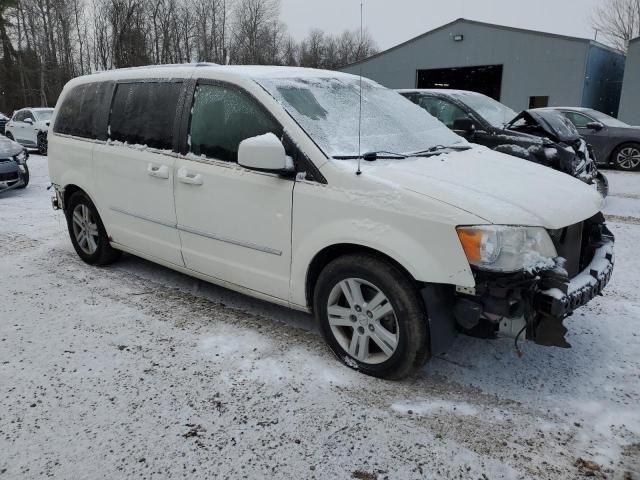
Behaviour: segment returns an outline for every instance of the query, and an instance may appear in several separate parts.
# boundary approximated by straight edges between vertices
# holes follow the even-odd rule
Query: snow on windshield
[[[421,108],[395,92],[368,80],[362,80],[362,109],[361,146],[359,150],[359,132],[360,82],[358,78],[342,76],[338,78],[330,77],[306,78],[256,78],[257,82],[265,88],[303,128],[328,156],[356,156],[360,153],[379,151],[406,153],[422,151],[435,146],[465,145],[466,141],[452,132]]]
[[[34,110],[33,112],[38,121],[47,121],[51,119],[53,113],[53,109],[49,109],[51,110]]]
[[[516,112],[512,110],[508,107],[489,97],[475,92],[453,91],[449,94],[454,98],[462,102],[478,113],[482,117],[494,127],[501,128],[516,116]]]

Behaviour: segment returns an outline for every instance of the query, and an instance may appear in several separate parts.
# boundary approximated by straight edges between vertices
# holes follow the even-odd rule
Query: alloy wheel
[[[621,168],[628,170],[632,170],[637,168],[640,164],[640,149],[636,147],[630,146],[624,148],[620,150],[617,156],[616,161],[617,165]]]
[[[47,154],[48,146],[48,142],[47,138],[43,135],[38,136],[38,151],[41,155],[45,155]]]
[[[97,251],[99,235],[97,223],[95,220],[91,211],[87,205],[80,203],[74,208],[72,215],[72,222],[74,235],[77,242],[82,251],[89,255],[93,255]]]
[[[328,299],[327,308],[328,322],[332,333],[342,348],[353,358],[365,364],[379,364],[389,359],[398,348],[399,332],[397,317],[391,303],[385,294],[377,287],[371,283],[362,279],[348,278],[337,283],[332,289]]]

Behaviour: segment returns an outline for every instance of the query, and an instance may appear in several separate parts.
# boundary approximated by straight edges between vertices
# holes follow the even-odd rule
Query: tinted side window
[[[280,137],[282,133],[282,129],[254,99],[247,94],[237,89],[225,86],[211,85],[198,85],[195,93],[190,126],[190,151],[195,154],[236,163],[239,144],[245,139],[271,132]]]
[[[468,115],[461,109],[455,105],[441,99],[434,97],[424,97],[420,99],[420,106],[424,108],[429,113],[445,124],[448,128],[452,129],[454,125],[454,121],[463,118],[468,118]]]
[[[16,112],[13,118],[13,122],[14,121],[18,122],[23,120],[24,116],[24,112],[22,111]]]
[[[54,126],[54,132],[69,135],[79,135],[79,132],[82,128],[78,121],[80,116],[81,108],[86,85],[80,85],[73,88],[65,97],[62,104],[59,109]]]
[[[110,139],[133,144],[145,145],[152,148],[170,150],[173,146],[173,140],[174,124],[182,83],[172,82],[142,82],[136,83],[118,84],[113,101],[110,120]]]
[[[76,119],[76,135],[81,137],[105,140],[107,131],[107,114],[112,92],[113,84],[108,82],[87,84],[82,96],[82,102],[79,113]]]
[[[590,118],[578,113],[572,112],[563,112],[566,117],[578,128],[586,128],[587,125],[593,121]]]
[[[35,119],[32,112],[30,111],[25,111],[23,115],[24,115],[23,121],[27,119],[32,119],[30,120],[35,121]]]

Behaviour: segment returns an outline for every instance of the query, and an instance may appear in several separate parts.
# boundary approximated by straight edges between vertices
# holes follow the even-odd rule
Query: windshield
[[[598,121],[603,124],[607,126],[614,127],[628,128],[629,125],[615,118],[598,111],[594,110],[589,110],[585,113],[587,113],[593,117]]]
[[[423,151],[436,146],[467,145],[466,141],[451,131],[421,108],[397,93],[368,80],[362,80],[362,122],[359,149],[359,118],[360,98],[359,91],[360,79],[341,75],[340,77],[261,79],[256,80],[276,99],[329,157],[355,156],[369,152],[384,151],[402,153]]]
[[[455,99],[467,105],[476,112],[494,127],[501,128],[516,117],[516,112],[497,101],[485,95],[473,92],[455,91],[451,91],[446,93]]]
[[[38,121],[47,121],[51,119],[53,113],[53,109],[48,109],[46,110],[34,110],[33,112],[35,116]]]

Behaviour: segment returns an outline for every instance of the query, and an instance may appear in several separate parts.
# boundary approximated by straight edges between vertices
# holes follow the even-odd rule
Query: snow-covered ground
[[[447,355],[434,359],[419,375],[398,384],[364,377],[340,365],[323,345],[310,317],[241,296],[131,256],[108,268],[92,268],[82,263],[71,248],[62,214],[50,209],[46,157],[31,156],[32,185],[0,196],[0,478],[215,478],[533,478],[554,479],[579,477],[587,473],[619,479],[640,478],[640,176],[608,171],[612,193],[606,211],[617,239],[617,270],[605,294],[567,320],[572,350],[551,349],[525,344],[522,359],[515,354],[512,340],[489,341],[460,337]]]

